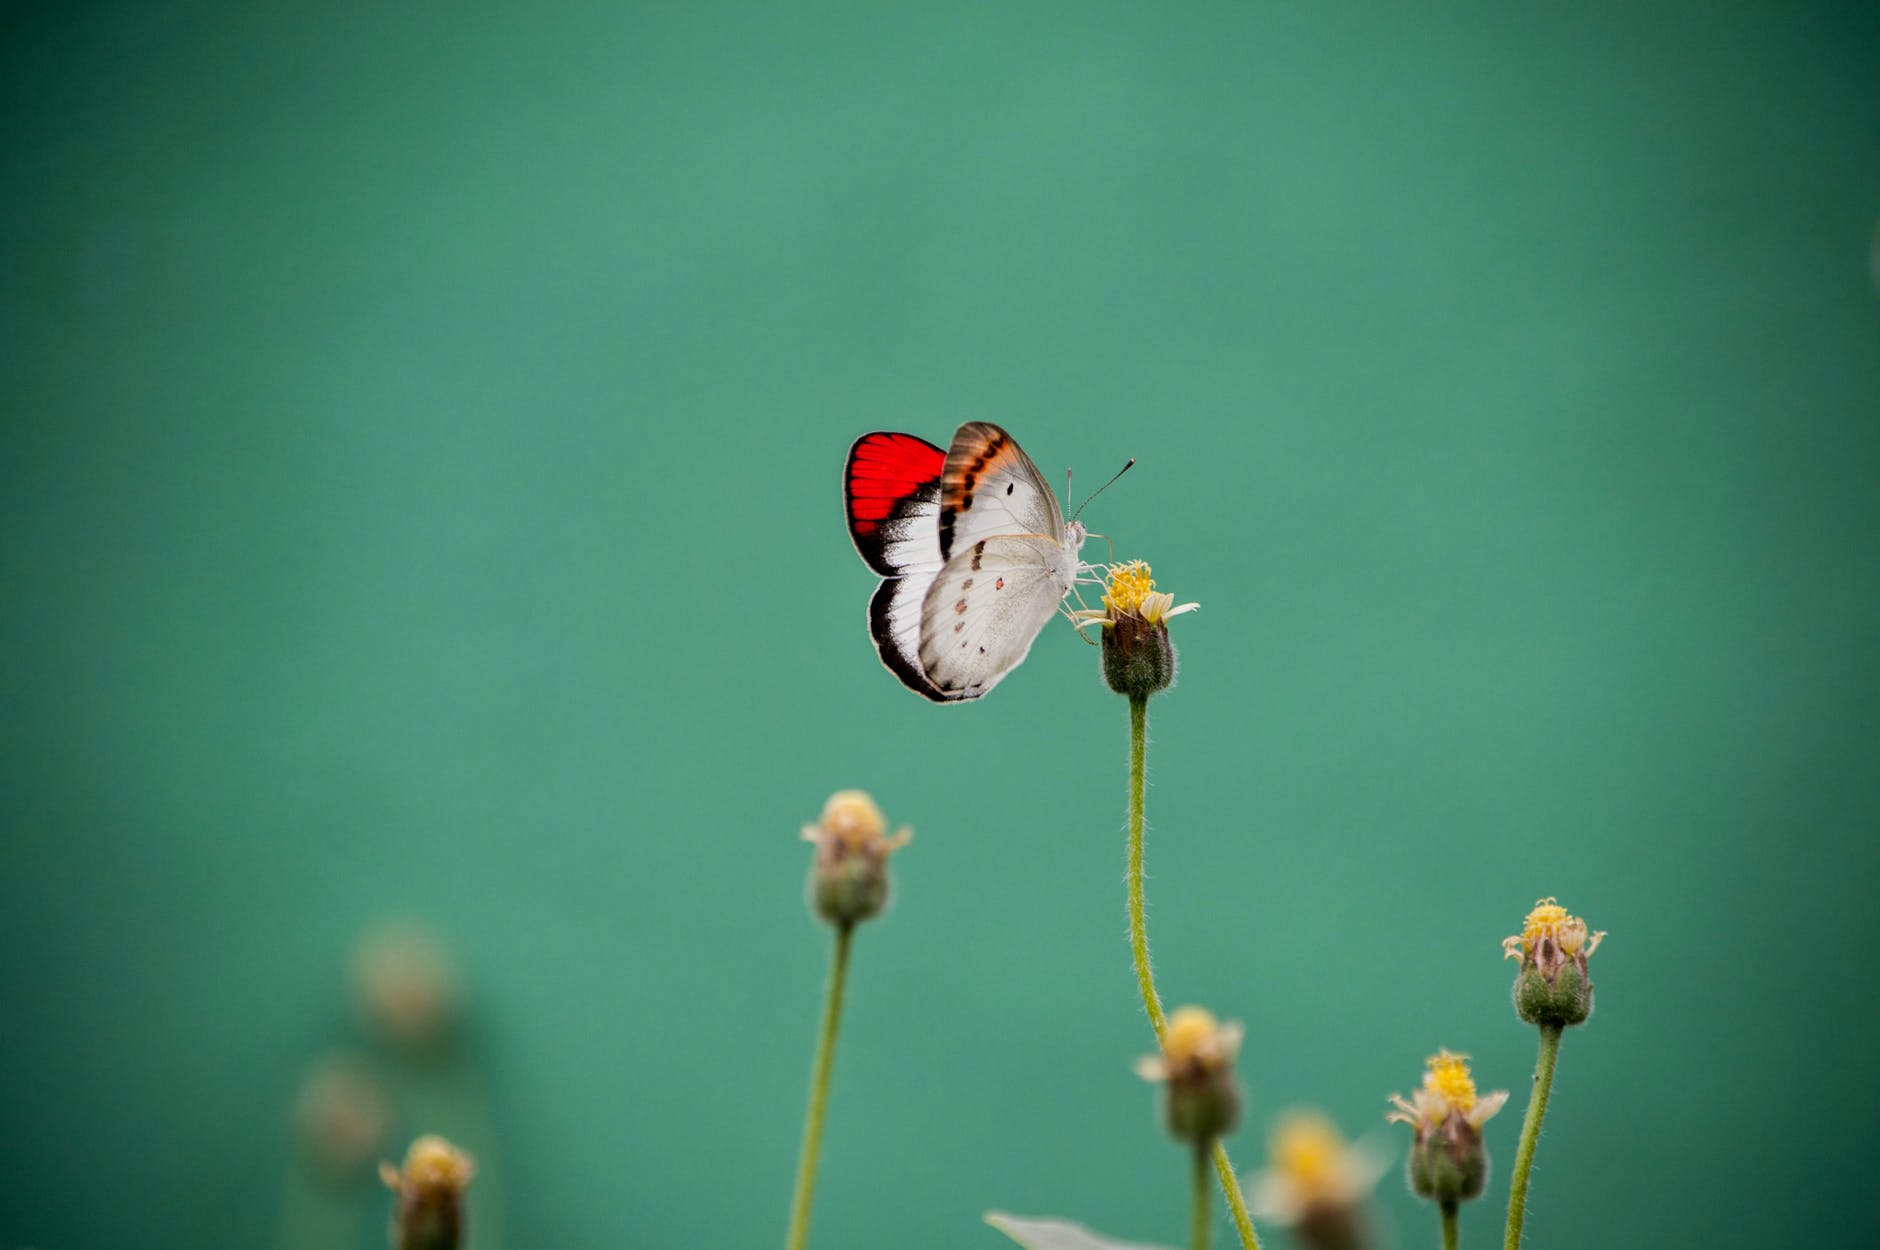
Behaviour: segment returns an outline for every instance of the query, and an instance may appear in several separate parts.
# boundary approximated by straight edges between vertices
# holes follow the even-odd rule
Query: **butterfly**
[[[874,431],[859,438],[849,452],[844,473],[845,510],[850,534],[861,558],[883,578],[869,603],[869,629],[882,663],[909,689],[936,703],[981,698],[1025,658],[1032,644],[1084,570],[1078,556],[1087,531],[1076,519],[1066,522],[1054,492],[1031,460],[1005,430],[984,421],[960,425],[946,451],[912,434]]]

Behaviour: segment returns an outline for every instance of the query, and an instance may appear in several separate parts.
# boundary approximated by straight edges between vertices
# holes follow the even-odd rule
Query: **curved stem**
[[[1518,1250],[1522,1239],[1526,1199],[1532,1162],[1554,1075],[1562,1031],[1559,1025],[1542,1025],[1540,1029],[1539,1049],[1533,1087],[1523,1124],[1512,1175],[1508,1213],[1504,1244],[1505,1250]]]
[[[1193,1166],[1191,1236],[1192,1250],[1208,1250],[1210,1227],[1210,1186],[1208,1153],[1197,1149],[1194,1155]]]
[[[1445,1201],[1440,1204],[1442,1244],[1444,1250],[1458,1250],[1459,1242],[1458,1203],[1454,1201]]]
[[[1128,809],[1128,853],[1127,886],[1130,938],[1135,970],[1143,1003],[1159,1043],[1166,1031],[1166,1021],[1154,980],[1149,956],[1144,909],[1143,864],[1147,698],[1130,697],[1131,740]],[[1223,1143],[1217,1139],[1212,1146],[1213,1164],[1244,1250],[1259,1250],[1260,1243],[1251,1223],[1240,1184]]]
[[[831,1071],[839,1024],[852,932],[852,926],[837,926],[834,951],[812,1078],[787,1243],[789,1250],[803,1250],[806,1241]]]

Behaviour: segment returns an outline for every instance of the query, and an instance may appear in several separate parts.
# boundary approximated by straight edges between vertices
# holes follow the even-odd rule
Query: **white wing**
[[[1034,464],[1007,432],[988,422],[968,422],[957,429],[946,457],[939,498],[938,535],[941,554],[946,558],[984,538],[1007,535],[1035,534],[1063,543],[1066,527],[1057,498]]]
[[[932,701],[943,702],[963,697],[944,693],[927,677],[919,658],[922,607],[926,594],[939,575],[937,566],[883,580],[869,603],[869,630],[882,663],[908,688]]]
[[[971,699],[985,694],[1024,659],[1039,632],[1052,617],[1074,578],[1074,559],[1060,542],[1039,533],[981,538],[952,557],[925,590],[919,618],[918,664],[923,674],[943,700]]]

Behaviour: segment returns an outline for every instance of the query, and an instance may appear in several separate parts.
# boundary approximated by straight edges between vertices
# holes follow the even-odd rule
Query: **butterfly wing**
[[[946,452],[925,440],[905,433],[875,432],[860,437],[851,448],[844,471],[845,509],[850,534],[860,556],[883,577],[895,577],[923,567],[937,570],[944,560],[936,529]]]
[[[988,422],[967,422],[958,428],[947,452],[942,473],[938,519],[939,551],[946,558],[982,539],[1001,535],[1036,534],[1061,543],[1065,533],[1064,518],[1054,493],[1033,462],[1004,430]]]
[[[1074,560],[1063,545],[1039,533],[985,537],[958,551],[930,581],[920,610],[917,657],[921,674],[943,700],[964,700],[983,696],[1024,659],[1037,635],[1052,616],[1074,577]]]
[[[932,444],[907,433],[878,432],[865,435],[852,446],[844,472],[845,511],[852,540],[864,561],[884,578],[869,602],[869,630],[882,663],[908,688],[933,701],[947,699],[924,675],[918,657],[921,610],[926,592],[943,566],[937,531],[941,482],[946,453]]]

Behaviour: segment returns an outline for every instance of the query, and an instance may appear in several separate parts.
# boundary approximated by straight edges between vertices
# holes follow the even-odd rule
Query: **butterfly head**
[[[1067,523],[1065,539],[1066,543],[1073,554],[1079,552],[1087,537],[1087,528],[1078,520],[1074,519]]]

